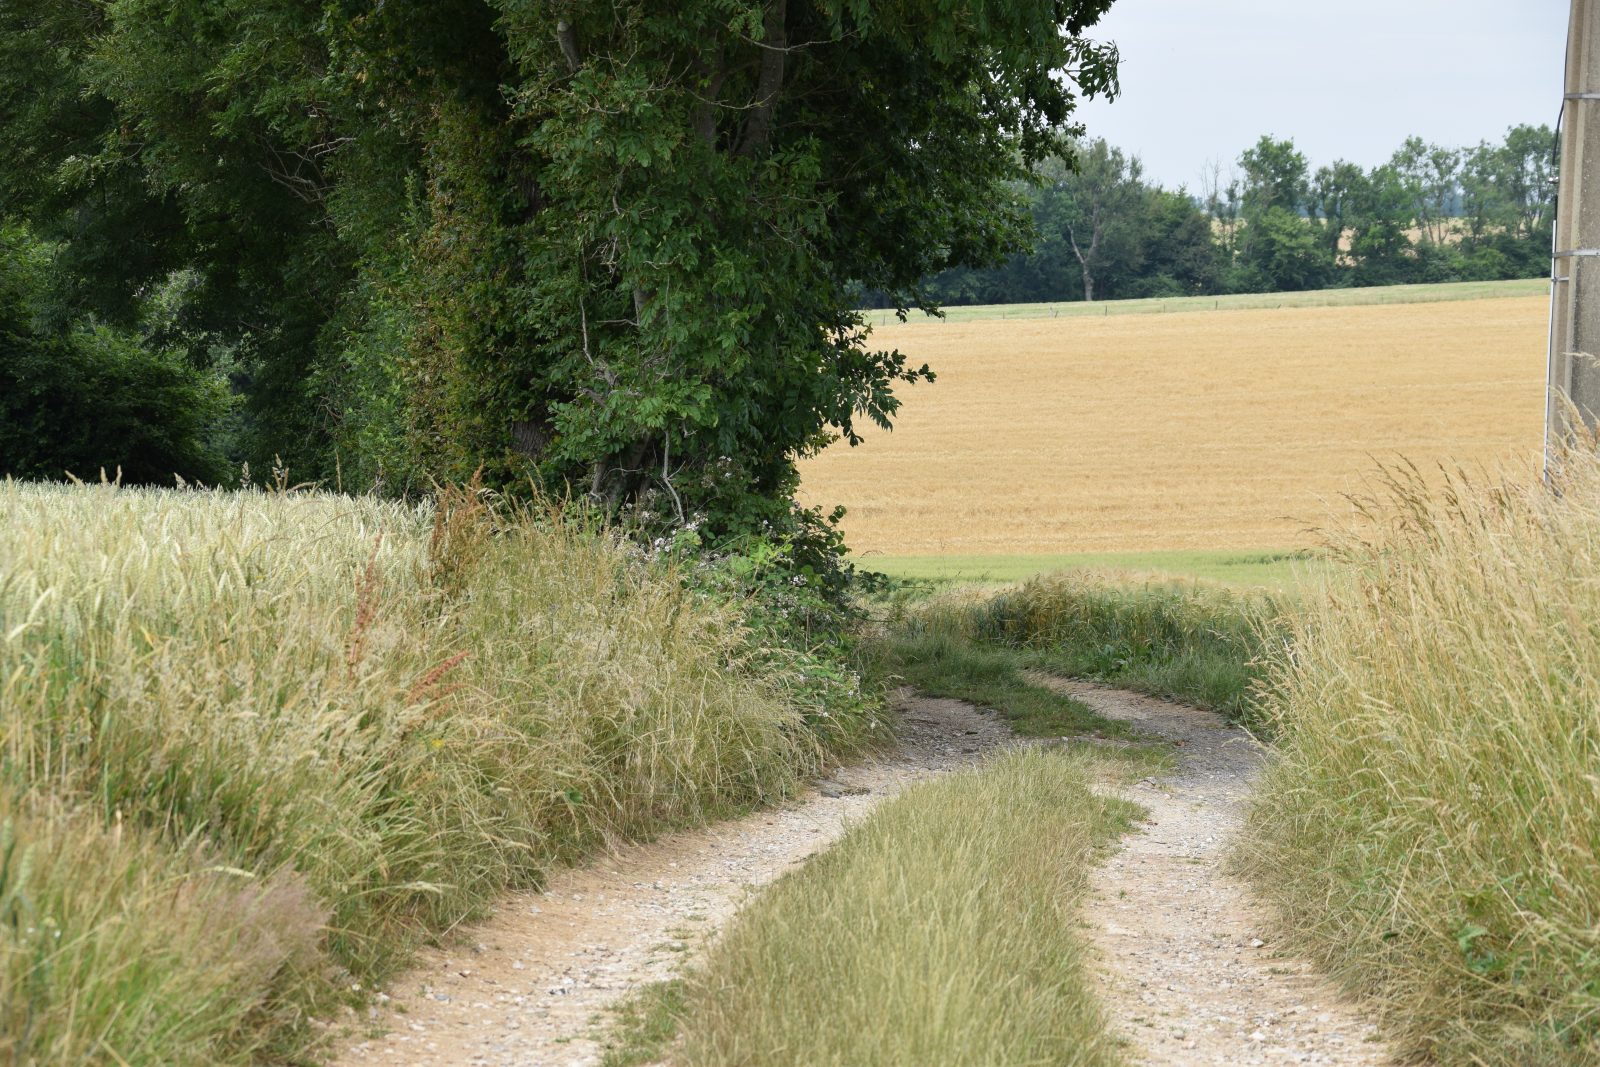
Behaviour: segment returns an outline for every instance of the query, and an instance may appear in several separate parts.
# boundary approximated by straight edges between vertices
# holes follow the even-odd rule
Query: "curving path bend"
[[[1143,780],[1121,793],[1149,810],[1147,822],[1123,839],[1123,847],[1093,873],[1085,917],[1101,959],[1098,994],[1133,1061],[1145,1067],[1242,1067],[1246,1065],[1312,1065],[1316,1067],[1374,1067],[1394,1061],[1359,1008],[1337,993],[1309,964],[1274,947],[1269,913],[1225,867],[1224,857],[1243,818],[1244,804],[1264,754],[1253,738],[1210,712],[1088,683],[1038,676],[1039,681],[1083,701],[1104,717],[1123,721],[1174,743],[1178,765],[1172,774]]]

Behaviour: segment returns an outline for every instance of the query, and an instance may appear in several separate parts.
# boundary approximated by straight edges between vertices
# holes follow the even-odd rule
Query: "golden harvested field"
[[[1067,318],[928,320],[878,327],[873,339],[933,365],[939,381],[907,390],[895,431],[872,431],[857,450],[839,444],[801,465],[806,502],[848,505],[845,533],[854,552],[898,555],[1009,554],[1312,546],[1311,529],[1340,511],[1339,493],[1356,490],[1376,461],[1404,456],[1423,466],[1442,460],[1536,465],[1541,444],[1547,303],[1542,296],[1452,302]]]

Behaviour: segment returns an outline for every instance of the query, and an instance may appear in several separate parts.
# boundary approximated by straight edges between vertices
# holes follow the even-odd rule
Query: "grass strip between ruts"
[[[1093,756],[1081,753],[1027,749],[995,758],[980,766],[915,787],[851,830],[835,848],[777,883],[743,911],[685,987],[682,1042],[674,1061],[699,1067],[733,1064],[875,1067],[1055,1064],[1110,1065],[1121,1061],[1087,982],[1077,911],[1098,849],[1127,828],[1139,809],[1127,802],[1092,793]]]

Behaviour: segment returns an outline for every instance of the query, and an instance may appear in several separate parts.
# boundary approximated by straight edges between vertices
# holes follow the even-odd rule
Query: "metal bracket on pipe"
[[[1600,92],[1595,92],[1588,91],[1584,92],[1574,92],[1564,94],[1563,99],[1570,100],[1600,100]]]
[[[1552,253],[1552,258],[1557,259],[1567,258],[1600,257],[1600,248],[1579,248],[1567,250],[1557,251]]]

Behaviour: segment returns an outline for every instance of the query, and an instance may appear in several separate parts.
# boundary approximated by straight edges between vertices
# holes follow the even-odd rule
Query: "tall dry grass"
[[[1311,603],[1293,625],[1291,649],[1271,663],[1264,706],[1281,744],[1257,796],[1241,861],[1296,936],[1350,986],[1370,994],[1386,1025],[1407,1050],[1451,1063],[1556,1065],[1600,1063],[1600,477],[1593,463],[1574,460],[1559,491],[1455,475],[1431,490],[1414,470],[1393,471],[1366,512],[1371,524],[1339,546],[1356,574],[1352,585]]]
[[[24,1063],[224,1064],[299,1054],[314,1037],[308,1020],[395,966],[419,938],[469,917],[502,890],[598,844],[782,796],[824,755],[779,670],[751,668],[738,614],[694,595],[602,536],[529,516],[498,520],[470,493],[451,494],[438,510],[321,494],[220,493],[39,486],[0,482],[0,1061]]]

